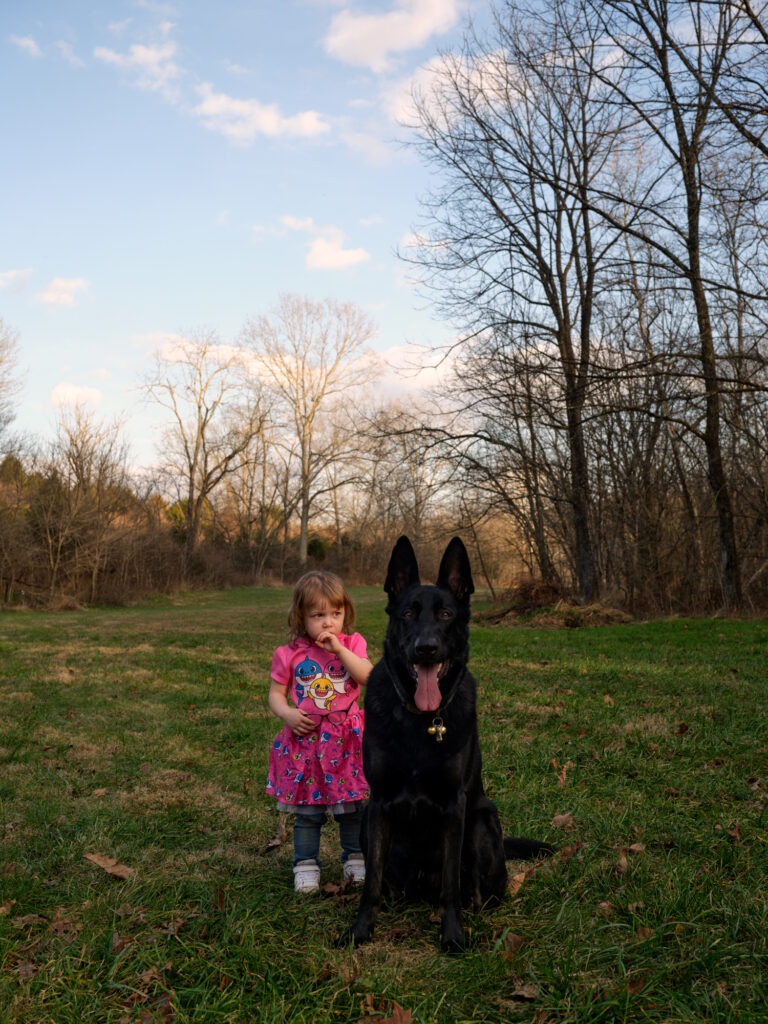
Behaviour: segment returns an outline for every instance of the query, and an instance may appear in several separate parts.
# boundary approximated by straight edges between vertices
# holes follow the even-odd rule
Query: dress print
[[[317,729],[305,737],[298,737],[285,725],[271,748],[266,792],[287,805],[333,805],[367,799],[369,792],[362,765],[362,733],[364,714],[358,703],[360,688],[334,654],[315,645],[307,638],[302,637],[278,649],[274,655],[271,675],[273,680],[288,687],[289,700],[316,721]],[[365,639],[356,632],[350,636],[340,634],[337,639],[346,648],[361,657],[367,656]]]

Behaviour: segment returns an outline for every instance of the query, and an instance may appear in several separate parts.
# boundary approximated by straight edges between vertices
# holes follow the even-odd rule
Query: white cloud
[[[25,290],[32,272],[30,267],[25,269],[15,269],[3,272],[0,272],[0,289],[8,289],[13,292],[21,292]]]
[[[378,214],[374,214],[369,216],[359,219],[359,224],[364,227],[370,227],[385,223],[384,217]]]
[[[133,19],[132,18],[128,18],[119,22],[113,22],[108,25],[108,30],[114,34],[121,34],[131,23]]]
[[[50,397],[52,404],[59,407],[66,406],[81,406],[85,404],[100,405],[102,398],[102,393],[99,389],[82,385],[75,385],[68,382],[61,382],[52,389]]]
[[[134,75],[135,84],[142,89],[159,92],[171,102],[177,101],[179,97],[176,81],[181,75],[181,70],[174,60],[177,45],[171,41],[160,44],[145,45],[137,44],[130,46],[128,54],[122,54],[108,48],[98,47],[94,49],[93,54],[97,59],[117,67]]]
[[[145,333],[134,335],[132,340],[138,346],[142,348],[149,347],[160,350],[164,345],[178,345],[182,343],[186,340],[183,335],[176,333],[161,331],[154,331]]]
[[[391,146],[372,133],[360,131],[361,132],[344,132],[341,137],[344,142],[354,151],[360,153],[365,161],[370,166],[380,167],[392,161],[394,153]]]
[[[395,8],[383,14],[361,14],[346,8],[334,16],[325,42],[327,52],[345,63],[367,67],[376,73],[386,71],[391,65],[390,55],[413,49],[424,45],[432,35],[449,31],[458,21],[460,9],[459,0],[396,0]]]
[[[290,215],[286,215],[281,218],[281,222],[292,231],[304,231],[315,238],[308,243],[308,250],[305,263],[308,269],[332,270],[345,269],[370,260],[370,254],[364,248],[344,249],[345,232],[334,225],[321,226],[315,224],[312,218],[297,218]]]
[[[328,132],[330,127],[317,112],[311,110],[287,117],[283,116],[275,104],[264,105],[255,99],[242,100],[215,91],[210,83],[203,83],[196,89],[203,101],[192,110],[208,129],[219,132],[237,144],[253,143],[257,136],[310,138]]]
[[[42,52],[36,41],[30,36],[21,37],[15,36],[11,36],[11,42],[32,57],[38,58],[42,56]]]
[[[362,248],[352,249],[343,249],[344,233],[338,228],[335,232],[328,232],[325,236],[317,238],[311,243],[306,260],[307,269],[321,269],[325,270],[346,269],[350,267],[370,260],[370,254]]]
[[[433,349],[413,344],[390,347],[383,351],[369,353],[355,361],[364,366],[374,366],[380,371],[376,379],[376,395],[379,400],[394,401],[417,397],[421,393],[438,387],[454,374],[456,364],[449,347]]]
[[[89,282],[82,278],[74,279],[55,278],[36,296],[39,300],[48,305],[74,306],[78,292],[88,288]]]
[[[65,41],[57,41],[55,45],[60,52],[63,59],[73,67],[84,67],[84,61],[75,54],[72,45]]]

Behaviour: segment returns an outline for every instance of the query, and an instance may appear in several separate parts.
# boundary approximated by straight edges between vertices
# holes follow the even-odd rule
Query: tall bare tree
[[[375,326],[369,316],[357,306],[329,299],[318,301],[285,293],[271,312],[248,321],[243,331],[243,340],[253,355],[252,372],[275,397],[279,410],[279,424],[288,445],[297,445],[298,462],[299,564],[306,565],[309,525],[312,511],[332,487],[339,486],[354,475],[344,475],[343,480],[328,474],[329,467],[344,462],[356,430],[355,389],[371,382],[376,372],[375,365],[364,358],[364,347],[375,335]],[[344,409],[347,429],[342,438],[332,426],[339,423],[338,406]],[[329,415],[335,407],[337,411],[334,419]]]
[[[766,48],[745,45],[744,4],[681,0],[589,0],[594,13],[600,19],[608,45],[590,61],[590,72],[613,91],[616,101],[633,114],[631,141],[643,147],[646,166],[644,195],[626,198],[633,215],[623,223],[623,230],[650,248],[672,283],[684,282],[695,316],[700,378],[704,393],[703,441],[706,451],[709,483],[717,512],[724,603],[727,608],[738,607],[744,600],[731,485],[722,447],[722,383],[713,317],[713,294],[722,282],[712,258],[713,246],[706,230],[712,217],[713,167],[718,155],[745,138],[743,131],[734,132],[732,119],[725,116],[729,109],[729,73],[738,61],[741,76],[751,71],[765,82]],[[590,207],[601,212],[607,222],[618,226],[614,205],[607,209],[606,191],[590,196]],[[741,126],[755,125],[751,118]]]
[[[188,568],[198,542],[203,510],[221,481],[237,469],[254,437],[263,429],[265,418],[256,392],[246,379],[244,355],[240,350],[223,344],[215,331],[200,330],[187,337],[181,338],[156,355],[154,372],[145,385],[146,394],[170,413],[160,449],[166,476],[175,489],[184,513],[185,533],[185,563]]]
[[[14,401],[20,389],[20,382],[17,375],[18,355],[18,334],[0,318],[0,436],[4,432],[13,418],[14,412]]]
[[[512,351],[525,349],[527,369],[539,380],[546,379],[560,397],[558,429],[566,444],[568,475],[566,499],[570,508],[576,580],[583,599],[592,600],[599,592],[599,567],[590,524],[590,477],[583,422],[593,374],[592,354],[594,305],[619,232],[589,209],[588,192],[613,174],[614,144],[622,109],[606,101],[607,88],[587,73],[583,55],[599,48],[599,34],[584,9],[556,0],[545,16],[522,16],[511,1],[501,4],[488,39],[469,33],[462,54],[445,56],[432,85],[417,98],[416,127],[419,151],[437,168],[439,185],[426,205],[429,223],[425,242],[414,259],[432,270],[428,282],[446,315],[465,327],[465,338],[477,348],[481,377],[462,376],[456,387],[469,404],[487,407],[495,394],[520,387],[524,380],[509,378]],[[478,442],[487,448],[495,444],[487,419],[478,426]]]

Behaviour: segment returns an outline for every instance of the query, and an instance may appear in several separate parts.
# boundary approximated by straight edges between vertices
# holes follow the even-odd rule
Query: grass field
[[[576,630],[473,627],[472,665],[481,685],[481,729],[487,789],[500,808],[505,830],[553,841],[561,853],[525,875],[526,865],[510,865],[514,883],[501,909],[467,917],[471,951],[460,959],[439,954],[436,918],[428,906],[384,910],[373,943],[354,952],[334,949],[334,939],[354,913],[356,898],[339,888],[338,838],[326,827],[322,896],[293,895],[290,842],[264,853],[278,821],[263,790],[269,746],[278,726],[265,707],[272,650],[283,640],[287,591],[235,590],[218,594],[184,595],[135,608],[52,614],[7,613],[0,617],[0,1022],[17,1024],[103,1022],[439,1022],[768,1022],[768,839],[768,730],[766,723],[768,624],[764,622],[676,621]],[[354,590],[362,631],[376,660],[384,633],[383,594],[373,587]]]

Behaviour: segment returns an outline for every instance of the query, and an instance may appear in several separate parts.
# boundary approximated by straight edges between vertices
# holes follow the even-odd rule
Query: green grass
[[[674,621],[578,630],[473,628],[472,664],[481,686],[481,729],[487,789],[499,805],[506,831],[554,841],[562,853],[537,868],[498,910],[466,917],[471,951],[460,959],[440,955],[431,907],[385,908],[372,943],[354,952],[336,950],[332,941],[353,916],[356,900],[341,891],[301,899],[293,894],[289,844],[261,855],[277,824],[273,803],[263,793],[269,745],[278,725],[265,708],[272,651],[283,639],[288,592],[245,589],[159,600],[137,608],[52,614],[5,613],[0,623],[0,1021],[15,1024],[105,1022],[351,1022],[389,1018],[426,1022],[630,1022],[767,1021],[768,735],[766,724],[768,626],[765,622]],[[362,630],[376,659],[384,633],[383,595],[374,587],[354,590]],[[339,882],[338,839],[329,825],[324,838],[324,881]],[[120,881],[84,858],[98,852],[136,870]],[[573,824],[555,827],[552,818],[570,812]]]

